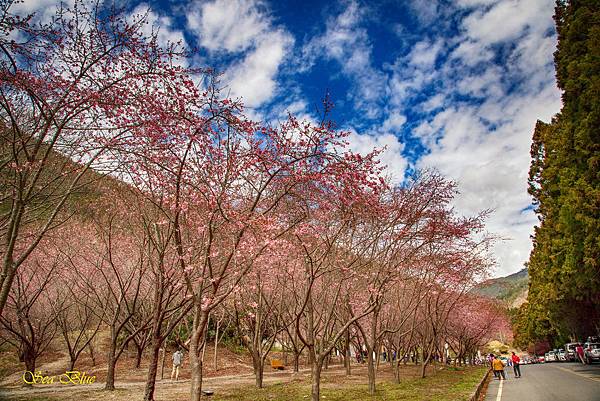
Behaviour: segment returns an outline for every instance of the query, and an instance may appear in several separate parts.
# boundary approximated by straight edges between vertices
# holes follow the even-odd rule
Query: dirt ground
[[[99,379],[97,383],[89,385],[36,385],[26,388],[21,385],[5,385],[0,388],[0,399],[8,399],[18,401],[60,400],[77,401],[84,399],[88,401],[127,401],[142,398],[145,383],[140,371],[136,370],[126,374],[121,371],[118,377],[115,391],[103,391],[104,381]],[[216,371],[209,369],[203,381],[203,389],[211,389],[217,394],[227,394],[248,386],[252,388],[255,384],[255,379],[250,367],[238,366]],[[346,377],[344,367],[337,362],[323,372],[323,388],[340,388],[362,384],[366,382],[366,365],[352,365],[352,376]],[[165,372],[165,380],[157,380],[155,400],[162,400],[181,401],[189,399],[189,371],[184,364],[182,372],[183,379],[173,383],[168,377],[171,371]],[[281,371],[274,371],[268,366],[265,372],[264,383],[267,387],[275,384],[296,383],[301,384],[310,382],[310,370],[303,366],[297,374],[288,369]],[[403,380],[416,378],[420,373],[420,368],[411,364],[401,365],[401,375]],[[390,366],[383,363],[378,371],[378,382],[390,382],[392,378],[392,372]],[[439,369],[429,368],[428,375],[440,374]],[[232,375],[231,369],[235,371]]]
[[[142,398],[144,391],[148,365],[147,358],[142,358],[141,367],[135,368],[136,356],[135,351],[132,347],[124,353],[117,363],[116,372],[115,391],[103,391],[107,372],[105,352],[107,348],[106,339],[101,336],[96,349],[104,351],[95,353],[95,365],[87,350],[78,360],[75,369],[89,376],[96,376],[95,384],[69,385],[57,383],[44,385],[40,384],[25,387],[23,381],[24,365],[19,362],[13,350],[0,352],[0,400],[37,401],[45,400],[100,401],[128,401]],[[208,346],[204,356],[203,388],[214,390],[217,395],[224,396],[243,393],[255,388],[255,379],[249,354],[243,350],[229,349],[223,345],[218,347],[217,369],[213,364],[214,346]],[[179,381],[173,383],[170,379],[172,350],[167,350],[161,379],[162,354],[159,363],[155,400],[189,400],[190,373],[187,355],[185,355]],[[352,364],[352,376],[346,376],[341,359],[333,358],[331,366],[323,372],[323,387],[333,389],[365,385],[367,374],[365,365]],[[305,386],[310,384],[310,370],[305,366],[306,361],[301,360],[300,372],[294,373],[291,368],[292,357],[288,354],[286,370],[280,371],[272,370],[268,362],[265,370],[264,383],[265,387],[290,383],[297,386]],[[36,371],[42,371],[44,375],[57,377],[65,373],[69,365],[69,360],[67,354],[56,352],[47,352],[38,361]],[[410,364],[401,365],[401,378],[405,380],[419,377],[420,367]],[[382,363],[378,370],[378,382],[393,382],[391,365]],[[285,355],[274,352],[270,357],[285,360]],[[434,375],[441,369],[429,367],[428,375]],[[55,349],[65,349],[58,345]]]

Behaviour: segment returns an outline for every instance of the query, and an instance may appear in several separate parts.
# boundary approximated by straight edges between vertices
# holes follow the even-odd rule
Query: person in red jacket
[[[511,358],[513,363],[513,367],[515,376],[515,378],[519,378],[521,377],[520,364],[520,360],[519,356],[516,355],[515,352],[512,352],[512,354]]]
[[[576,347],[576,352],[578,357],[581,362],[585,364],[584,359],[584,353],[583,346],[580,344],[579,343]]]

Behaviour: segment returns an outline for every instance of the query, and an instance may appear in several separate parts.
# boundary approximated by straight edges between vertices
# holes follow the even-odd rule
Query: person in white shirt
[[[182,364],[183,358],[183,353],[179,348],[177,351],[173,353],[172,359],[173,363],[173,367],[171,375],[171,380],[176,379],[174,380],[178,380],[179,372],[179,370]]]

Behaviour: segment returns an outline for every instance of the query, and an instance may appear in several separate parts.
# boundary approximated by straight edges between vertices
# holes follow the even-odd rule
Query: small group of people
[[[499,380],[506,380],[505,370],[504,372],[505,365],[503,361],[497,356],[490,352],[488,359],[490,366],[493,371],[495,377]],[[515,378],[521,378],[520,363],[520,357],[513,352],[508,361],[513,367]]]

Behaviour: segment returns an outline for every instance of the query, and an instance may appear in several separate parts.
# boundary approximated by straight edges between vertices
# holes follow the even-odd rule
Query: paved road
[[[600,365],[583,365],[579,363],[555,363],[528,365],[521,365],[522,378],[514,378],[512,366],[505,369],[507,380],[502,382],[492,377],[485,400],[486,401],[600,401]]]

